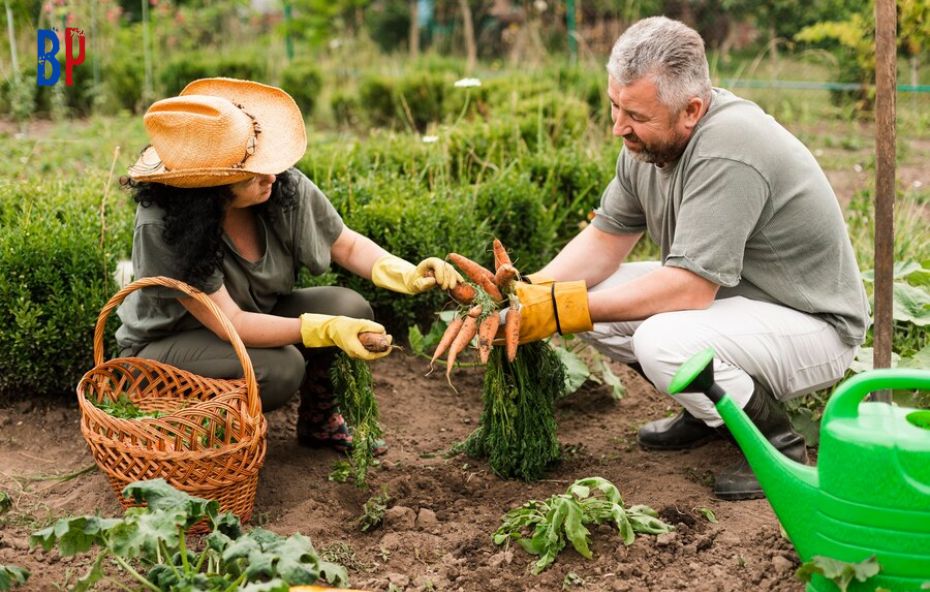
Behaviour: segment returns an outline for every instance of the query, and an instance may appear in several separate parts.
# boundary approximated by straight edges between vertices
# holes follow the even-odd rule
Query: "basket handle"
[[[103,341],[106,322],[109,315],[129,294],[142,288],[153,286],[161,286],[178,290],[190,296],[206,307],[215,318],[219,321],[227,335],[237,357],[243,368],[247,392],[248,411],[254,418],[262,413],[257,384],[252,364],[245,347],[229,319],[212,300],[202,292],[181,281],[162,276],[153,276],[137,280],[127,285],[115,294],[100,311],[95,328],[93,347],[95,367],[104,363],[104,352]]]

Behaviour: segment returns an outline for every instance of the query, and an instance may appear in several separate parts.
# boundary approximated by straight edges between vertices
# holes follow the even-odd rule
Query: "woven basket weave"
[[[217,500],[222,510],[233,512],[244,522],[251,518],[260,468],[265,458],[267,425],[263,416],[254,371],[245,348],[228,319],[208,297],[184,283],[166,277],[149,277],[131,283],[114,295],[101,311],[95,328],[94,343],[94,368],[85,374],[77,387],[82,433],[98,466],[105,474],[124,508],[135,505],[133,501],[122,497],[121,490],[133,481],[162,478],[176,488],[202,498]],[[103,335],[107,317],[130,292],[149,286],[163,286],[184,292],[206,307],[223,327],[244,370],[244,378],[232,380],[207,378],[152,360],[128,357],[104,361]],[[93,404],[116,399],[124,393],[141,411],[160,413],[157,418],[122,419],[114,417]]]

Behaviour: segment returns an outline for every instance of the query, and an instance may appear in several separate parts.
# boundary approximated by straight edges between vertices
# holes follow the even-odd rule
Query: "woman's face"
[[[270,174],[268,175],[257,175],[249,179],[231,185],[230,188],[233,195],[233,200],[230,207],[237,208],[245,208],[265,202],[270,198],[272,187],[276,179],[276,175]]]

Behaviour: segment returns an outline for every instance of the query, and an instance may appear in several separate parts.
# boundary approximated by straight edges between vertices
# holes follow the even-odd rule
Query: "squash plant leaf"
[[[64,557],[70,556],[87,551],[96,544],[102,544],[104,533],[118,525],[121,521],[117,519],[106,519],[93,516],[60,519],[50,526],[35,532],[30,537],[30,546],[42,545],[43,550],[49,551],[58,543],[60,555]]]
[[[23,585],[29,577],[30,573],[27,569],[14,565],[0,565],[0,591],[7,591],[16,586]]]
[[[598,476],[577,480],[562,494],[555,495],[544,501],[531,501],[506,513],[492,540],[499,545],[514,539],[528,553],[540,556],[531,569],[535,574],[539,574],[555,561],[556,557],[570,541],[574,549],[585,558],[591,558],[589,524],[615,524],[624,543],[628,545],[634,542],[636,534],[657,534],[672,531],[673,527],[660,520],[656,512],[647,506],[639,505],[625,508],[618,488],[611,482]]]
[[[153,510],[175,510],[183,512],[186,517],[185,526],[191,526],[205,518],[215,520],[219,511],[219,502],[192,496],[171,486],[163,479],[155,479],[147,481],[132,483],[124,488],[122,492],[124,497],[133,499],[137,502],[143,502]]]
[[[930,292],[923,288],[914,286],[903,282],[895,282],[893,286],[893,317],[895,321],[909,322],[920,327],[930,325]]]
[[[881,568],[874,555],[859,563],[850,563],[819,555],[814,555],[811,560],[802,564],[796,572],[796,576],[806,582],[810,582],[814,574],[819,574],[835,583],[841,592],[846,592],[850,583],[854,579],[860,582],[864,582],[870,578],[878,574]]]

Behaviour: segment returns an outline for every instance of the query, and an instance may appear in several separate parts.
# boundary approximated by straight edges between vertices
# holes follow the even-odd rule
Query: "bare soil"
[[[295,406],[270,413],[269,451],[260,478],[253,523],[283,534],[300,532],[310,537],[323,556],[347,566],[353,587],[376,591],[582,590],[599,591],[802,591],[804,586],[793,575],[799,561],[766,500],[724,503],[711,497],[711,474],[736,461],[737,451],[720,440],[693,451],[670,453],[645,452],[636,446],[636,429],[643,423],[678,411],[669,397],[660,394],[624,365],[613,365],[628,390],[623,400],[613,401],[606,387],[590,383],[558,403],[557,416],[564,458],[539,482],[504,481],[491,473],[486,462],[461,456],[447,458],[445,452],[475,429],[480,413],[481,370],[466,369],[456,372],[457,396],[438,374],[425,378],[426,361],[398,352],[374,365],[375,384],[389,449],[380,466],[370,472],[368,490],[327,479],[339,454],[298,447],[294,436]],[[89,557],[61,558],[57,553],[28,549],[28,534],[61,516],[90,514],[119,515],[119,506],[102,473],[92,469],[68,480],[50,480],[94,465],[79,429],[79,412],[75,404],[25,401],[0,408],[0,489],[13,496],[13,509],[0,516],[0,564],[18,564],[32,571],[26,590],[52,590],[82,574],[89,564]],[[618,485],[627,504],[649,504],[678,529],[667,536],[640,536],[626,548],[614,531],[602,526],[592,532],[594,559],[586,560],[568,547],[539,577],[528,571],[534,559],[519,548],[495,547],[491,537],[506,511],[531,499],[543,499],[565,490],[575,479],[600,475]],[[365,533],[357,525],[365,500],[385,490],[392,496],[383,526]],[[719,522],[710,523],[700,509],[711,509]]]

